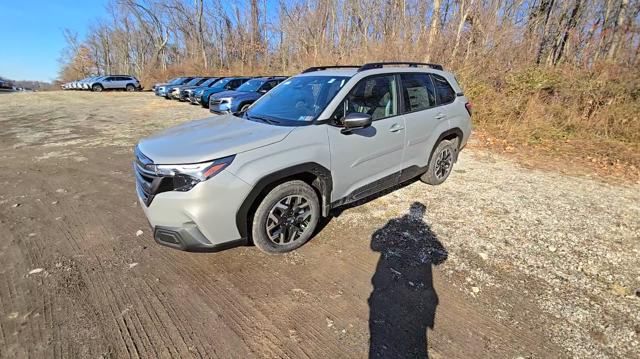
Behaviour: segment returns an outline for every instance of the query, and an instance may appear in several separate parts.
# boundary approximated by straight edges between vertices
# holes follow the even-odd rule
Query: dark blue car
[[[218,114],[225,114],[243,112],[254,102],[288,77],[282,76],[274,76],[272,77],[263,77],[251,79],[243,84],[235,90],[229,91],[224,91],[210,96],[209,105],[210,112]]]
[[[229,77],[220,80],[216,82],[211,87],[200,90],[195,93],[197,100],[203,107],[208,108],[210,96],[225,91],[234,90],[244,83],[251,79],[253,77]]]

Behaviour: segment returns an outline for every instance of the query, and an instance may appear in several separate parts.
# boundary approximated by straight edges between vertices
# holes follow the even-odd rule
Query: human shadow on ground
[[[438,304],[438,297],[433,286],[432,273],[433,266],[440,264],[447,259],[447,251],[423,219],[426,209],[425,205],[415,201],[410,207],[409,213],[397,218],[392,219],[383,227],[374,232],[371,239],[371,250],[381,253],[375,272],[372,278],[373,290],[369,298],[370,314],[369,320],[370,336],[369,358],[428,358],[427,339],[427,328],[434,328],[436,308]]]

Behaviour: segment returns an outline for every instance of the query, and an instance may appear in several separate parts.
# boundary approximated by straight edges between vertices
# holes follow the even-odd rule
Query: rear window
[[[413,112],[427,109],[436,106],[436,97],[434,87],[427,73],[413,73],[411,74],[403,74],[401,75],[404,104],[404,112]]]
[[[454,101],[456,96],[455,92],[450,85],[447,80],[443,77],[435,74],[430,74],[433,81],[435,89],[437,95],[438,105],[442,105],[450,103]]]

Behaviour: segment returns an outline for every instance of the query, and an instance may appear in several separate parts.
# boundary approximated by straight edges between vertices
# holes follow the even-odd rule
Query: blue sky
[[[108,0],[0,0],[0,76],[15,80],[30,80],[51,81],[57,77],[59,66],[58,59],[65,44],[63,29],[67,28],[78,33],[82,39],[91,22],[101,16],[105,11],[105,5]]]

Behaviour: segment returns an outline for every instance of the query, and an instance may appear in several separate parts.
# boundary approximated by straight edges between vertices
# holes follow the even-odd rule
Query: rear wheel
[[[131,92],[135,91],[135,89],[134,85],[130,84],[127,84],[125,89],[126,89],[127,92]]]
[[[304,182],[296,180],[278,185],[267,194],[254,213],[252,225],[252,236],[254,244],[261,250],[270,254],[285,253],[300,247],[311,238],[319,219],[320,213],[320,207],[317,195],[313,188]]]
[[[420,178],[422,182],[432,185],[438,185],[443,183],[447,179],[450,174],[457,155],[457,140],[442,140],[433,152],[429,161],[428,170]]]
[[[98,84],[94,84],[92,87],[92,91],[97,92],[102,92],[104,88],[103,87],[102,85]]]

